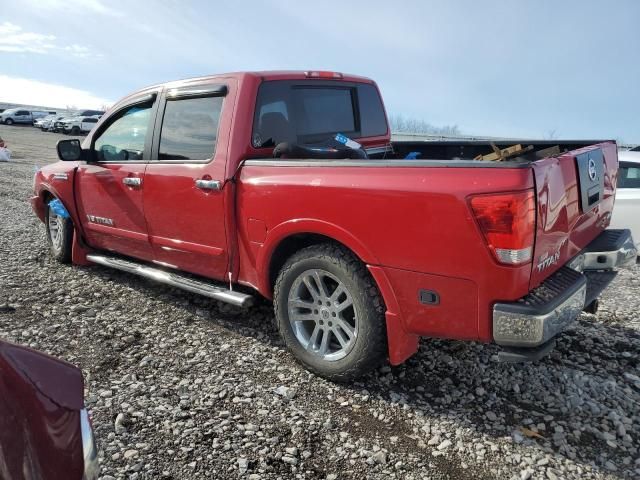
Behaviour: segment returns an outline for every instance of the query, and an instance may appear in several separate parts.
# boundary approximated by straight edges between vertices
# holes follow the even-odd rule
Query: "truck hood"
[[[11,373],[25,384],[30,386],[59,406],[71,410],[79,410],[83,408],[83,380],[81,371],[76,367],[68,363],[32,349],[12,344],[0,340],[0,371],[3,375]],[[12,392],[0,392],[0,395],[10,395]]]

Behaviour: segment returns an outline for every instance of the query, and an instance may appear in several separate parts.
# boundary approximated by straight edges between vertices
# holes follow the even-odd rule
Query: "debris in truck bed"
[[[503,161],[508,159],[512,157],[518,156],[533,150],[533,145],[531,145],[524,147],[520,144],[518,144],[501,149],[496,146],[492,141],[490,144],[494,152],[491,153],[474,157],[474,160],[485,161]]]
[[[559,145],[554,145],[556,146],[549,147],[539,151],[535,152],[535,155],[536,159],[540,159],[559,155],[562,152]]]

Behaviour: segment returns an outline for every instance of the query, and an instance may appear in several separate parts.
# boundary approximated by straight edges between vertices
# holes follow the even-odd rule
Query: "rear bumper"
[[[635,263],[637,252],[629,230],[606,230],[566,266],[555,272],[540,285],[524,297],[514,302],[496,303],[493,308],[493,336],[495,343],[508,347],[518,347],[535,348],[548,343],[576,319],[585,306],[594,301],[615,277],[615,272],[611,272],[612,268],[624,267]]]
[[[629,229],[610,229],[603,232],[573,261],[580,264],[580,256],[584,257],[582,265],[582,270],[604,270],[627,267],[635,264],[638,253],[638,251]]]

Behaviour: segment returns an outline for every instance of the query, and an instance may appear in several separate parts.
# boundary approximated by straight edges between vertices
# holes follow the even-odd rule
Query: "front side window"
[[[618,188],[640,188],[640,164],[636,165],[629,163],[621,163],[619,171],[619,175]]]
[[[212,158],[216,147],[218,127],[223,101],[223,97],[180,98],[167,100],[161,128],[158,160],[208,160]]]
[[[146,105],[136,105],[129,108],[120,114],[105,130],[100,133],[94,144],[94,150],[98,161],[137,161],[144,160],[144,152],[152,105],[147,103]]]

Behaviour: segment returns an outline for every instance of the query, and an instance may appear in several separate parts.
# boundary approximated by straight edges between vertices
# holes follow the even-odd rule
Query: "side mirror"
[[[59,140],[56,147],[59,159],[63,161],[77,161],[82,159],[82,150],[80,142],[78,139],[71,139],[67,140]]]

